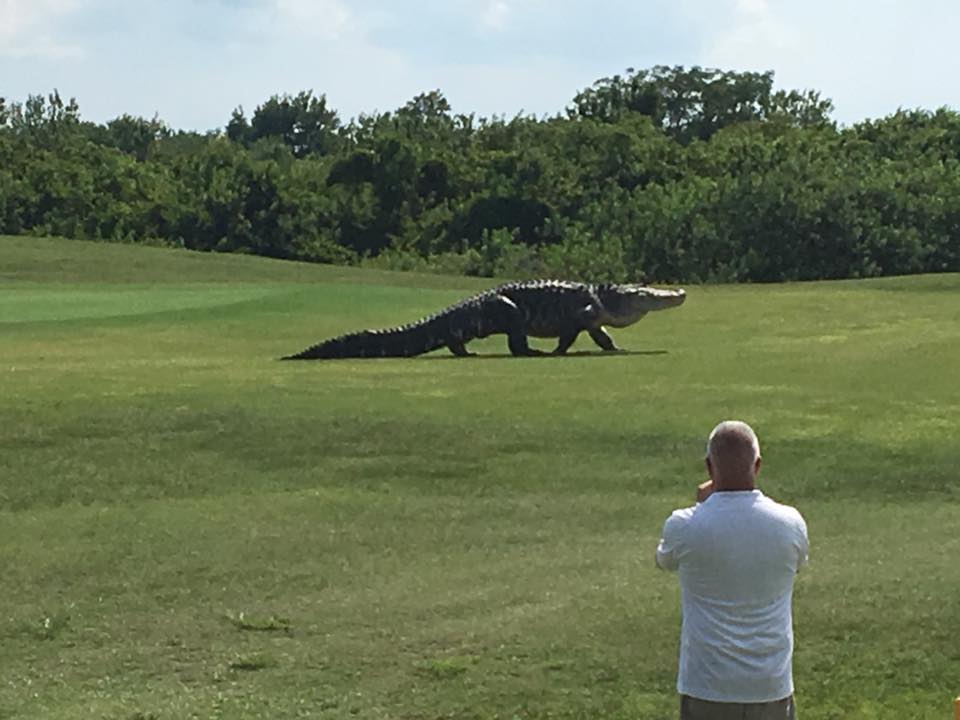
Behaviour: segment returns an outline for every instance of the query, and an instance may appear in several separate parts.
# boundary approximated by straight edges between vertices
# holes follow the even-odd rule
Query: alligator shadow
[[[557,354],[546,353],[541,355],[521,356],[515,356],[509,353],[479,353],[464,357],[460,357],[450,354],[444,355],[440,354],[421,357],[418,361],[492,360],[512,359],[521,360],[561,360],[565,358],[609,358],[629,356],[651,356],[668,354],[668,350],[620,350],[615,352],[597,351],[580,351]]]

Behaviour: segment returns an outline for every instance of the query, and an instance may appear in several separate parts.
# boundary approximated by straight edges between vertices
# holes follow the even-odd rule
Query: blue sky
[[[273,94],[309,89],[324,95],[344,120],[363,112],[394,110],[418,93],[439,88],[458,112],[482,115],[553,114],[563,111],[577,92],[599,78],[659,64],[715,67],[734,70],[774,70],[777,87],[818,90],[835,102],[835,118],[845,123],[886,115],[901,107],[960,107],[960,54],[952,50],[960,20],[960,4],[953,0],[721,0],[419,0],[175,0],[148,2],[117,0],[0,0],[0,96],[15,100],[57,88],[63,96],[77,97],[84,118],[102,123],[122,113],[161,118],[175,128],[204,130],[223,127],[239,104],[249,112]]]

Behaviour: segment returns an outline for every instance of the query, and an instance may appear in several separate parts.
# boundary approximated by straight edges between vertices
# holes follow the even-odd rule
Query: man
[[[807,526],[798,511],[765,497],[754,485],[761,466],[759,440],[749,425],[739,421],[725,421],[716,426],[709,437],[705,462],[709,480],[697,488],[697,505],[675,511],[665,522],[655,561],[660,568],[679,571],[682,602],[682,621],[677,689],[681,696],[681,720],[794,720],[792,669],[793,636],[791,602],[795,574],[808,558]]]

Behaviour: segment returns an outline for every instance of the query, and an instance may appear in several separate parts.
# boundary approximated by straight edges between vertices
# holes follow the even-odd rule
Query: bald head
[[[752,428],[744,422],[731,420],[719,423],[710,434],[707,445],[707,455],[706,459],[708,471],[717,490],[730,489],[752,489],[760,466],[760,450],[758,438]]]

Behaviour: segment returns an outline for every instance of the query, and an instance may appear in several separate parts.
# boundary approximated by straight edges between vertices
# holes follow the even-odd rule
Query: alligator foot
[[[476,355],[476,353],[470,352],[468,351],[463,343],[450,342],[447,346],[451,353],[458,357],[466,357]]]
[[[601,347],[604,352],[615,352],[619,350],[610,336],[601,326],[588,331],[590,336],[597,345]]]

